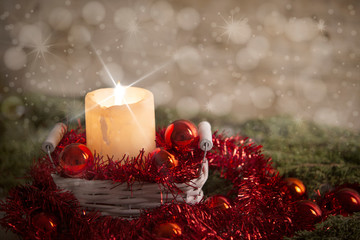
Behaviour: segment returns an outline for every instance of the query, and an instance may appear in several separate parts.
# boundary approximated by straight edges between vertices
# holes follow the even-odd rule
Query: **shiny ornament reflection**
[[[169,223],[163,223],[158,226],[156,230],[156,236],[159,238],[165,238],[170,239],[181,236],[182,234],[182,230],[180,226],[176,223],[172,223],[168,222]]]
[[[219,195],[215,195],[206,199],[205,204],[210,208],[214,208],[223,210],[231,208],[231,205],[230,200],[223,196]]]
[[[60,155],[59,161],[60,167],[61,167],[64,174],[70,177],[81,177],[85,174],[87,169],[93,164],[94,160],[93,155],[91,152],[85,145],[77,143],[74,143],[69,145],[64,148]]]
[[[319,206],[315,203],[309,200],[303,200],[296,203],[296,212],[294,217],[296,221],[297,222],[304,226],[308,226],[313,227],[313,225],[321,221],[322,219],[322,212]]]
[[[191,121],[185,120],[177,120],[170,124],[167,128],[165,132],[165,140],[166,144],[170,147],[174,147],[176,149],[191,149],[195,144],[198,139],[198,131],[196,126]]]
[[[160,148],[156,148],[151,154],[151,160],[154,165],[158,168],[165,167],[168,169],[174,169],[177,165],[178,167],[178,160],[175,159],[174,155],[165,150]]]
[[[40,237],[50,236],[51,234],[56,233],[58,224],[55,216],[49,213],[39,212],[31,216],[31,223],[32,225],[35,229],[36,235]]]
[[[306,188],[302,181],[296,178],[287,178],[284,180],[286,184],[285,187],[286,191],[290,194],[292,198],[300,198],[305,196],[306,194]]]
[[[360,195],[356,190],[348,188],[343,188],[336,192],[335,197],[338,201],[342,208],[349,213],[357,212],[360,211]]]

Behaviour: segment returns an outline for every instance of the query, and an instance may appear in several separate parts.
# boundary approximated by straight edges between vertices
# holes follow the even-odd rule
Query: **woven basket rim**
[[[190,204],[195,204],[201,201],[203,197],[202,187],[205,183],[208,177],[208,162],[207,160],[202,163],[199,177],[184,183],[173,183],[175,189],[169,188],[170,186],[155,182],[135,181],[130,184],[127,182],[118,182],[110,180],[90,180],[78,178],[66,178],[56,174],[51,175],[57,187],[63,190],[72,192],[79,202],[82,207],[98,210],[104,215],[120,216],[127,218],[137,217],[143,209],[148,209],[158,207],[162,204],[172,202],[184,202]]]

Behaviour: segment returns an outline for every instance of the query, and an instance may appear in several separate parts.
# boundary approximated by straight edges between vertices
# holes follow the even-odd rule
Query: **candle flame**
[[[118,82],[115,87],[114,93],[115,99],[115,105],[122,105],[124,103],[125,87],[124,87],[119,83],[121,82]]]

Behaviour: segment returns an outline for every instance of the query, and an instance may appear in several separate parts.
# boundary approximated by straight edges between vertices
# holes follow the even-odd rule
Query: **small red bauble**
[[[165,132],[165,142],[169,147],[173,147],[177,149],[188,149],[193,147],[196,142],[198,138],[198,132],[197,128],[193,122],[186,120],[177,120],[170,124],[167,128]]]
[[[215,195],[206,199],[205,204],[210,208],[215,208],[224,210],[227,209],[231,208],[231,204],[229,200],[225,197],[221,195]]]
[[[159,238],[165,238],[169,239],[183,235],[182,234],[182,230],[180,226],[176,223],[166,222],[168,223],[161,223],[156,229],[156,237]]]
[[[287,178],[284,180],[286,184],[285,187],[285,188],[287,191],[291,196],[291,197],[299,199],[300,198],[306,195],[306,188],[302,181],[296,178]]]
[[[165,166],[167,169],[174,169],[177,165],[178,167],[178,162],[172,154],[165,150],[160,148],[156,148],[151,154],[151,159],[153,163],[157,167]]]
[[[295,217],[297,221],[298,222],[303,224],[304,225],[313,225],[321,221],[322,217],[322,212],[319,206],[315,203],[309,200],[301,200],[296,203],[296,213]]]
[[[46,235],[48,236],[52,234],[56,234],[57,228],[57,224],[58,224],[55,216],[49,213],[39,212],[38,212],[31,216],[31,223],[32,225],[35,229],[36,233],[36,235],[41,236],[39,237]]]
[[[60,159],[59,161],[60,167],[61,167],[64,174],[70,177],[82,177],[85,173],[88,168],[93,164],[94,160],[93,156],[91,152],[84,144],[74,143],[73,144],[67,145],[62,151],[60,155]]]
[[[349,213],[357,212],[360,211],[360,195],[356,190],[349,188],[342,188],[335,193],[335,196],[342,208]]]

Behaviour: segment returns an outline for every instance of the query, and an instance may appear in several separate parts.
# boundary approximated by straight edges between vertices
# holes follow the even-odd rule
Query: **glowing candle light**
[[[145,89],[133,87],[124,87],[119,84],[114,88],[109,88],[99,89],[88,93],[85,98],[85,112],[87,145],[89,149],[103,156],[105,161],[107,155],[115,160],[122,159],[125,154],[135,158],[143,148],[147,154],[155,148],[155,122],[154,101],[153,94],[149,91]]]
[[[120,105],[124,104],[124,98],[125,92],[125,88],[118,82],[115,88],[114,93],[115,101],[115,105]]]

